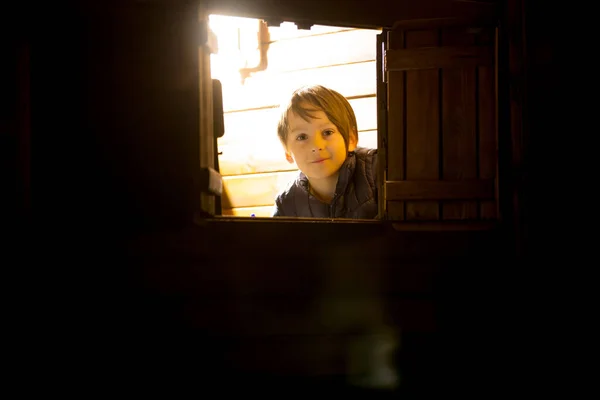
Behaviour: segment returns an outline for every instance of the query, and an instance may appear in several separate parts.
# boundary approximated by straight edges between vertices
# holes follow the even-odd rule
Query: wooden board
[[[267,140],[268,141],[273,137],[277,138],[277,125],[280,116],[280,112],[279,108],[264,109],[231,113],[226,113],[224,117],[225,128],[225,132],[224,136],[218,139],[219,146],[231,144],[233,142],[244,142],[248,145],[260,145],[262,141]],[[355,113],[359,131],[368,130],[372,130],[377,128],[376,97],[372,97],[356,99],[349,101]]]
[[[378,148],[378,140],[377,135],[378,131],[376,129],[374,130],[363,131],[359,132],[359,139],[358,144],[360,147],[371,148],[375,149]]]
[[[315,36],[319,36],[328,35],[344,31],[355,30],[355,28],[339,27],[323,25],[314,25],[309,28],[311,29],[299,29],[294,23],[288,22],[284,22],[278,26],[270,26],[269,29],[271,40],[275,42]]]
[[[375,60],[375,50],[377,30],[351,29],[324,35],[316,35],[287,40],[271,41],[267,51],[267,67],[265,71],[256,72],[256,74],[266,73],[272,74],[337,65],[341,65]],[[260,60],[257,35],[258,31],[257,23],[253,33],[241,30],[239,36],[235,30],[229,29],[220,33],[216,33],[219,44],[218,52],[211,56],[212,67],[218,75],[212,76],[217,79],[225,75],[235,75],[241,68],[257,66]]]
[[[442,73],[442,158],[442,178],[449,180],[477,179],[477,172],[478,154],[476,133],[477,111],[477,93],[476,68],[467,63],[463,66],[452,68],[443,68]],[[443,220],[464,219],[478,219],[478,201],[442,201],[442,216]],[[463,28],[447,29],[442,31],[442,46],[468,46],[473,44],[475,38]]]
[[[461,1],[436,0],[418,1],[406,1],[372,0],[368,2],[355,0],[342,2],[338,1],[313,2],[297,1],[276,2],[272,0],[208,0],[208,9],[212,13],[228,15],[240,15],[256,18],[269,18],[311,22],[320,24],[338,26],[373,27],[392,27],[400,20],[409,22],[416,21],[439,21],[445,19],[483,19],[487,21],[497,19],[498,6],[496,0],[490,1],[465,0]]]
[[[295,163],[291,164],[285,159],[284,149],[276,137],[271,137],[254,145],[246,143],[245,141],[233,142],[230,144],[219,147],[220,154],[219,159],[220,172],[222,176],[231,176],[269,172],[292,170],[298,169]]]
[[[325,67],[277,74],[268,70],[254,74],[245,81],[243,86],[239,80],[223,79],[223,107],[226,112],[277,106],[288,98],[294,90],[304,85],[313,84],[321,84],[339,92],[346,97],[373,95],[376,94],[375,61],[368,61],[358,63]]]
[[[297,171],[286,171],[273,173],[255,174],[247,176],[241,176],[223,177],[224,190],[227,194],[222,205],[223,209],[228,208],[263,206],[268,206],[273,205],[276,195],[297,175]]]
[[[376,30],[348,30],[329,35],[311,36],[300,39],[285,41],[279,41],[271,44],[268,53],[268,71],[273,72],[281,72],[360,62],[376,60],[376,35],[380,32]]]
[[[399,181],[405,179],[405,139],[406,135],[405,130],[405,89],[406,71],[386,71],[387,77],[387,133],[387,179],[391,181]],[[404,220],[405,208],[405,201],[387,201],[387,218],[393,220]],[[387,50],[400,49],[404,49],[404,31],[389,31],[387,41]]]
[[[222,48],[229,42],[234,41],[237,47],[238,35],[242,36],[249,41],[255,39],[258,32],[258,25],[259,19],[255,18],[250,18],[213,14],[209,16],[210,28],[219,38],[219,47]],[[295,39],[303,37],[325,35],[347,30],[353,30],[356,28],[339,27],[323,25],[314,25],[308,29],[300,29],[294,23],[290,22],[279,21],[278,25],[274,20],[270,27],[269,25],[270,41],[275,41]]]
[[[487,67],[480,67],[478,70],[478,87],[479,135],[479,177],[486,179],[491,179],[496,178],[497,154],[496,122],[495,97],[494,69]],[[480,201],[480,218],[485,219],[495,219],[497,216],[497,202],[493,201]]]
[[[390,200],[406,200],[410,199],[419,200],[442,199],[489,199],[493,198],[495,193],[494,186],[495,183],[493,179],[461,179],[452,181],[442,180],[409,180],[386,182],[386,191],[387,195]]]
[[[386,53],[386,66],[389,71],[395,71],[410,70],[465,67],[470,66],[474,67],[482,65],[487,66],[492,66],[493,56],[492,48],[485,46],[459,46],[457,47],[445,46],[444,47],[434,48],[391,50]]]
[[[254,214],[255,217],[271,217],[273,210],[273,206],[261,206],[259,207],[247,207],[231,208],[223,209],[222,215],[229,216],[235,216],[250,217]]]
[[[440,147],[439,142],[439,70],[423,70],[421,71],[406,71],[406,135],[405,140],[406,172],[405,179],[410,180],[440,179],[439,170]],[[437,201],[406,201],[406,220],[435,220],[439,218],[439,209]],[[438,45],[438,30],[426,30],[405,32],[405,40],[406,48],[432,47]]]

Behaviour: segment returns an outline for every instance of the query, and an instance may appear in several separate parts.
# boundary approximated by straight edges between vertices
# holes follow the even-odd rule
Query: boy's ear
[[[294,160],[290,153],[286,151],[285,153],[286,159],[290,164],[293,164],[294,162]]]
[[[354,129],[349,136],[348,151],[350,152],[355,150],[357,146],[358,142],[358,135],[356,129]]]

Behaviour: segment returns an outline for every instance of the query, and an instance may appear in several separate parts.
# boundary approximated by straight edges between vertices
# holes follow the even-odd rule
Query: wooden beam
[[[492,0],[488,2],[443,0],[422,0],[418,1],[404,0],[391,1],[387,0],[371,0],[367,3],[363,0],[292,0],[276,2],[271,0],[205,0],[205,6],[208,13],[244,17],[270,19],[279,22],[288,21],[313,24],[363,28],[377,28],[386,27],[391,28],[398,21],[444,19],[452,19],[456,18],[473,20],[490,19],[497,15],[497,0]]]
[[[344,64],[348,58],[339,57],[339,65],[321,67],[282,73],[275,73],[270,67],[266,70],[247,79],[243,85],[223,75],[223,106],[225,112],[240,111],[262,108],[276,107],[280,104],[283,98],[289,96],[296,89],[306,84],[326,82],[328,87],[337,91],[348,98],[356,98],[376,94],[376,82],[373,78],[376,74],[375,60],[348,64]],[[321,51],[327,51],[325,46],[318,46]],[[317,46],[313,46],[313,52]],[[352,43],[348,43],[349,48]],[[218,69],[215,74],[219,74]]]
[[[498,224],[492,221],[481,221],[449,222],[446,221],[442,222],[437,222],[434,221],[430,222],[396,222],[392,223],[393,230],[406,232],[410,231],[415,232],[434,232],[463,231],[489,231],[497,228]]]
[[[439,47],[391,50],[387,50],[385,56],[385,65],[386,71],[396,71],[417,70],[438,68],[461,67],[493,66],[493,48],[486,46],[468,46],[452,47],[448,47]]]
[[[258,207],[247,207],[229,208],[223,209],[222,215],[227,216],[235,216],[250,217],[253,215],[256,217],[271,217],[273,210],[273,206],[260,206]]]
[[[466,18],[458,16],[446,18],[416,19],[401,20],[394,22],[392,29],[397,30],[412,30],[435,29],[440,29],[452,27],[473,27],[475,28],[487,26],[495,26],[497,22],[493,15],[482,15],[482,17],[474,19],[470,18]]]
[[[472,199],[494,199],[495,195],[495,186],[494,179],[473,179],[469,180],[445,181],[428,180],[386,181],[386,199],[389,201],[406,200],[449,200]]]

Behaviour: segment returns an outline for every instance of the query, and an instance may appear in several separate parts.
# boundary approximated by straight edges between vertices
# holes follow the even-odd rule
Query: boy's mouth
[[[319,159],[318,159],[312,162],[313,163],[321,163],[329,159],[330,158],[321,158]]]

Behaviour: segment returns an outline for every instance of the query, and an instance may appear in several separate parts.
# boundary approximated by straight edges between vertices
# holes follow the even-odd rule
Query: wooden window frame
[[[387,182],[387,126],[386,113],[381,112],[387,108],[386,100],[387,90],[386,71],[378,65],[377,72],[377,125],[378,161],[379,169],[378,173],[379,199],[377,218],[371,220],[332,218],[272,217],[255,217],[227,216],[202,213],[196,219],[199,224],[208,218],[214,221],[231,222],[250,222],[257,221],[273,223],[298,223],[387,224],[398,230],[464,230],[491,229],[497,226],[501,218],[500,212],[495,220],[481,221],[396,221],[387,219],[386,200],[419,199],[435,198],[436,200],[449,199],[492,199],[499,203],[497,179],[481,179],[456,182],[410,180],[401,182]],[[396,51],[385,53],[385,41],[383,36],[391,28],[369,27],[358,24],[343,24],[335,23],[335,26],[342,26],[352,28],[374,28],[383,30],[377,37],[376,47],[378,63],[386,57],[385,61],[391,69],[396,70],[426,67],[435,61],[449,67],[458,59],[462,61],[471,60],[475,66],[482,61],[486,63],[498,56],[496,45],[495,53],[489,50],[474,47],[464,48],[446,48],[441,51],[415,50]],[[455,24],[467,23],[459,18],[429,20],[432,27],[443,27],[446,23]],[[405,21],[406,25],[427,26],[428,21]],[[412,62],[407,63],[403,60],[407,53],[412,56]],[[305,25],[311,26],[312,22],[301,21]],[[322,20],[314,24],[327,25]],[[255,14],[252,18],[261,18]],[[216,153],[210,157],[216,158]],[[496,102],[500,101],[496,95]]]

